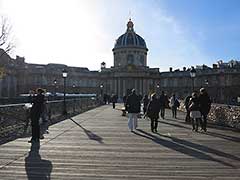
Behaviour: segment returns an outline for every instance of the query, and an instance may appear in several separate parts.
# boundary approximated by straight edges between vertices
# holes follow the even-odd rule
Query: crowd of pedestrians
[[[149,96],[145,95],[142,100],[136,93],[137,90],[133,89],[131,94],[124,98],[124,104],[125,108],[128,113],[128,126],[131,131],[134,131],[137,127],[137,121],[138,115],[141,111],[141,101],[143,104],[143,111],[144,117],[148,117],[151,121],[150,126],[152,132],[157,132],[158,124],[158,120],[160,117],[165,120],[165,109],[170,108],[172,112],[172,117],[177,119],[177,110],[180,106],[180,102],[174,93],[169,99],[163,90],[159,96],[155,93],[153,93]],[[192,131],[198,131],[200,125],[202,131],[207,131],[207,116],[210,110],[211,106],[211,101],[206,90],[202,87],[199,92],[194,91],[191,95],[187,96],[184,101],[184,105],[186,109],[186,114],[185,121],[188,123],[192,122]]]
[[[170,98],[162,91],[160,95],[153,93],[150,96],[146,95],[142,98],[142,96],[136,94],[136,90],[132,89],[131,93],[123,98],[125,110],[128,114],[128,127],[131,132],[137,129],[138,123],[138,118],[141,111],[141,103],[143,103],[143,111],[144,117],[148,117],[151,121],[150,126],[152,132],[156,133],[158,126],[158,120],[160,117],[165,120],[165,109],[170,108],[172,112],[172,117],[177,119],[177,110],[180,106],[180,102],[174,93]],[[203,131],[207,132],[207,116],[210,110],[211,106],[211,101],[206,90],[202,87],[199,92],[194,91],[191,95],[187,96],[184,101],[184,105],[186,109],[186,114],[185,121],[188,123],[192,122],[192,131],[198,131],[200,125]],[[47,128],[46,124],[47,120],[46,114],[47,114],[46,100],[44,94],[44,89],[39,88],[28,98],[32,106],[30,110],[30,115],[32,130],[32,137],[29,143],[39,142],[39,139],[44,138],[43,135],[44,132]],[[119,98],[113,93],[109,101],[112,102],[113,108],[115,108],[115,104]],[[43,122],[39,122],[41,118]],[[41,129],[40,124],[43,124]]]

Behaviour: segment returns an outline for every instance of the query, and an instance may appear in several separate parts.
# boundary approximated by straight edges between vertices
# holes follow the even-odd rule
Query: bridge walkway
[[[185,180],[240,180],[240,133],[236,132],[231,129],[212,125],[208,128],[208,132],[191,132],[191,125],[184,122],[185,113],[179,111],[177,119],[172,118],[170,110],[166,110],[166,119],[159,119],[159,124],[158,133],[152,133],[150,130],[150,121],[146,119],[139,119],[138,129],[134,132],[130,132],[127,127],[127,117],[121,116],[121,104],[117,104],[117,109],[112,109],[111,105],[105,105],[86,112],[60,122],[49,127],[49,134],[45,134],[45,138],[41,141],[40,145],[34,144],[32,145],[27,142],[31,137],[23,137],[1,145],[0,148],[0,179],[6,180],[11,179],[16,179],[20,180],[27,179],[54,179],[59,180],[63,179],[106,180],[130,179],[137,180],[144,180],[148,179],[155,180],[163,179],[174,180],[178,179]]]

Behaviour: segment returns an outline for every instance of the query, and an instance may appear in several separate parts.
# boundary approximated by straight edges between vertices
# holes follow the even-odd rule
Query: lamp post
[[[160,85],[158,83],[156,87],[157,87],[157,95],[159,95],[159,91]]]
[[[73,112],[75,112],[76,99],[75,94],[75,89],[76,85],[74,84],[72,85],[73,91],[73,100],[74,104],[73,107]]]
[[[206,88],[208,88],[209,82],[206,78],[205,83]]]
[[[194,79],[196,76],[196,71],[194,67],[192,66],[190,71],[190,75],[192,79],[192,91],[194,91]]]
[[[76,85],[74,83],[72,86],[73,90],[74,95],[75,93],[75,89]]]
[[[57,81],[56,78],[53,82],[54,86],[54,96],[56,96],[56,89]]]
[[[101,100],[103,104],[103,84],[101,84],[100,86],[100,90]]]
[[[66,115],[67,114],[66,105],[66,97],[65,99],[66,95],[66,79],[68,74],[66,70],[64,69],[63,68],[62,75],[62,76],[64,80],[64,98],[63,111],[63,115]]]

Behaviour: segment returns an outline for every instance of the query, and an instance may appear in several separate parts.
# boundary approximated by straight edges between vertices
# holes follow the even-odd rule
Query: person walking
[[[137,123],[137,117],[140,112],[141,105],[139,97],[136,94],[136,93],[135,89],[132,89],[132,93],[127,97],[126,102],[126,109],[128,113],[128,126],[132,133],[134,128],[135,129],[136,129],[138,124]]]
[[[187,123],[191,121],[189,107],[189,102],[192,96],[190,95],[189,95],[185,98],[184,103],[184,104],[186,111],[185,123],[186,121]]]
[[[151,131],[153,132],[157,132],[158,123],[160,108],[160,103],[158,99],[157,98],[155,93],[154,92],[151,96],[151,99],[147,107],[146,116],[148,116],[151,120]]]
[[[170,99],[169,107],[170,106],[172,110],[172,116],[173,118],[177,118],[177,109],[180,105],[179,101],[178,100],[175,95],[174,93]]]
[[[164,91],[162,91],[160,97],[159,97],[160,111],[161,118],[164,119],[165,117],[165,109],[167,102],[168,104],[168,99]]]
[[[200,90],[199,101],[200,105],[200,109],[201,115],[203,119],[202,124],[202,131],[203,129],[206,133],[207,129],[207,116],[210,110],[211,106],[211,101],[209,96],[206,90],[207,89],[201,88]]]
[[[32,129],[32,137],[30,141],[27,141],[30,143],[39,142],[40,136],[40,130],[39,119],[43,111],[43,107],[44,99],[45,98],[43,94],[44,91],[40,88],[38,88],[36,92],[37,92],[37,95],[33,97],[33,104],[30,113]]]
[[[117,95],[113,94],[112,94],[111,98],[112,104],[113,109],[115,109],[115,104],[117,101]]]
[[[199,99],[196,92],[194,92],[193,91],[192,96],[189,102],[189,108],[188,108],[190,112],[190,116],[192,120],[192,130],[197,132],[198,130],[199,122],[201,125],[201,119],[200,106]]]
[[[147,94],[146,94],[143,99],[143,112],[144,116],[146,113],[147,107],[149,103],[149,99]]]

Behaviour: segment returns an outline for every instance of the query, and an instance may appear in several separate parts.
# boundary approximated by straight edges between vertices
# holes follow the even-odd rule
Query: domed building
[[[148,49],[145,40],[139,35],[134,31],[134,24],[131,19],[128,20],[126,32],[120,36],[118,38],[115,43],[113,50],[112,48],[114,59],[114,66],[110,68],[105,68],[105,67],[101,69],[102,84],[105,84],[104,88],[104,92],[110,94],[114,93],[118,95],[118,97],[122,97],[130,92],[131,89],[134,88],[137,90],[137,93],[143,95],[149,93],[149,91],[157,90],[155,86],[158,82],[160,77],[159,68],[149,68],[147,65],[147,55]]]
[[[26,63],[24,58],[18,56],[14,60],[4,51],[0,49],[0,97],[15,97],[21,94],[27,93],[31,90],[41,87],[45,89],[49,92],[63,92],[64,88],[64,81],[62,77],[62,69],[67,70],[69,74],[66,83],[66,91],[69,93],[93,93],[99,95],[106,95],[116,94],[120,101],[123,96],[129,94],[132,88],[135,88],[138,94],[143,95],[155,92],[160,93],[163,89],[169,96],[174,92],[178,98],[183,99],[194,90],[198,90],[202,87],[206,88],[214,102],[224,103],[234,101],[240,98],[240,61],[231,61],[227,64],[220,61],[211,68],[206,66],[196,66],[196,77],[191,79],[190,72],[190,68],[183,67],[183,70],[178,69],[174,70],[170,67],[168,72],[160,72],[158,68],[148,68],[147,61],[148,49],[145,40],[135,32],[133,20],[129,19],[125,33],[119,36],[116,41],[112,50],[114,65],[108,69],[105,62],[101,62],[101,71],[91,71],[85,67],[73,67],[62,64],[48,63],[50,64],[36,64]],[[161,59],[161,61],[166,61],[166,59]]]
[[[131,18],[127,24],[127,28],[126,32],[117,39],[115,45],[113,49],[114,59],[114,66],[125,66],[129,65],[142,66],[146,66],[147,57],[147,53],[148,49],[147,49],[145,41],[142,37],[135,33],[133,26],[134,26],[133,21],[132,23]]]

